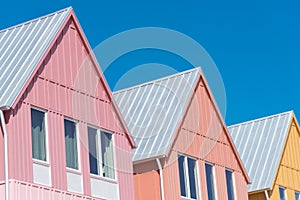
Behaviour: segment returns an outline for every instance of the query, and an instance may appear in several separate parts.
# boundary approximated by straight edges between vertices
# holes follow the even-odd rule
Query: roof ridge
[[[280,116],[291,113],[295,113],[294,112],[293,110],[288,110],[290,111],[287,111],[271,115],[265,116],[266,117],[261,117],[254,119],[250,120],[235,124],[228,126],[226,127],[231,128],[238,126],[251,123],[254,122],[256,122],[261,121],[265,119],[272,118]]]
[[[62,12],[69,11],[73,9],[72,6],[70,6],[65,8],[64,8],[60,10],[47,14],[36,18],[31,19],[27,21],[19,23],[19,24],[8,27],[0,30],[0,33],[16,28],[20,27],[27,24],[31,23],[40,19],[46,18],[51,16],[55,14],[58,14]]]
[[[201,71],[201,67],[197,67],[195,68],[194,68],[180,72],[166,76],[156,79],[155,79],[151,81],[149,81],[136,85],[126,88],[122,89],[112,92],[113,96],[114,95],[127,91],[131,90],[148,85],[157,83],[158,82],[178,76],[195,71],[199,71],[199,72]]]

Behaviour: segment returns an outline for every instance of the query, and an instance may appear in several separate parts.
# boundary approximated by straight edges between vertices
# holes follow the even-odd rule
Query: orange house
[[[135,141],[137,147],[133,152],[135,199],[149,200],[164,199],[206,199],[210,200],[221,199],[240,199],[244,200],[248,199],[247,190],[247,185],[250,181],[232,141],[202,72],[200,68],[190,70],[119,91],[113,94],[119,108]]]

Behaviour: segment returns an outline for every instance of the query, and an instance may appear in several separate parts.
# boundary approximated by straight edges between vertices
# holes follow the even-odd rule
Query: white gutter
[[[9,190],[8,169],[8,145],[7,134],[5,122],[4,115],[2,110],[0,110],[0,116],[1,124],[3,132],[4,138],[4,160],[5,176],[5,200],[9,200]]]
[[[265,195],[266,199],[267,200],[269,200],[269,196],[267,190],[264,190]]]
[[[163,174],[162,165],[161,167],[160,159],[158,158],[156,158],[156,161],[159,169],[160,181],[161,195],[161,200],[162,200],[166,199],[164,197],[164,187]]]

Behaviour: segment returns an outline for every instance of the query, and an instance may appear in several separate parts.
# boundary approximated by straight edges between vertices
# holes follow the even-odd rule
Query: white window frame
[[[49,166],[50,164],[49,160],[50,156],[49,151],[49,146],[48,129],[48,119],[47,112],[49,112],[45,109],[43,109],[33,106],[31,106],[30,109],[30,121],[32,124],[31,110],[34,110],[39,111],[44,113],[45,127],[45,145],[46,155],[46,159],[45,161],[38,159],[32,157],[33,162],[44,165]],[[31,152],[32,150],[32,143],[31,145]],[[31,139],[31,144],[32,142],[32,137]],[[31,136],[32,134],[32,130],[31,131]],[[32,127],[30,128],[32,129]]]
[[[286,189],[285,187],[281,186],[278,187],[279,191],[279,198],[280,196],[280,189],[283,189],[284,193],[284,200],[287,200]]]
[[[177,157],[182,156],[184,157],[184,172],[185,184],[187,196],[183,196],[180,194],[182,198],[189,199],[198,200],[200,196],[199,191],[199,181],[200,183],[199,174],[198,163],[198,159],[194,158],[190,156],[178,153]],[[192,198],[191,197],[190,184],[188,170],[188,158],[189,158],[195,161],[196,173],[197,173],[195,177],[196,187],[196,192],[197,196],[196,199]],[[180,174],[179,168],[178,171]]]
[[[115,144],[115,138],[114,140],[115,135],[111,131],[88,124],[87,127],[87,134],[89,134],[88,132],[88,128],[91,128],[96,129],[97,144],[97,158],[99,162],[97,164],[99,174],[96,174],[90,173],[90,176],[96,178],[106,179],[114,181],[118,180],[117,179],[116,167],[116,163]],[[103,176],[102,157],[102,153],[101,132],[105,132],[111,135],[112,137],[113,154],[114,170],[114,178],[106,177]],[[89,165],[90,165],[90,161],[89,160]],[[90,170],[90,166],[89,167],[89,172]],[[89,148],[88,146],[88,150],[89,152]]]
[[[65,129],[64,119],[65,120],[67,120],[72,122],[75,123],[76,138],[77,152],[77,158],[78,169],[74,169],[74,168],[67,167],[67,163],[66,162],[66,167],[67,171],[72,172],[77,174],[81,174],[81,158],[80,154],[81,156],[80,145],[79,130],[78,123],[80,123],[76,120],[65,116],[64,115],[63,124],[64,129]],[[64,139],[65,140],[65,130],[64,131]],[[65,147],[64,147],[66,152],[66,150],[66,145]],[[64,146],[65,144],[65,142],[65,141],[64,142]],[[65,155],[66,153],[65,151]]]
[[[236,194],[235,175],[234,170],[226,168],[225,169],[225,178],[227,178],[226,176],[226,171],[230,171],[231,172],[232,186],[233,192],[233,196],[234,200],[236,200],[237,199]],[[228,186],[227,185],[227,179],[226,180],[226,191]]]
[[[209,162],[205,162],[204,164],[210,165],[212,168],[213,181],[214,191],[214,196],[215,200],[218,200],[217,186],[216,182],[216,178],[215,165]],[[207,179],[207,174],[204,175],[206,175],[205,180]],[[206,183],[207,185],[207,182]],[[207,191],[207,188],[206,189]]]

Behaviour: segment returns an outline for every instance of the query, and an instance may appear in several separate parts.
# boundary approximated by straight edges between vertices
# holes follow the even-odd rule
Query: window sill
[[[80,170],[77,169],[69,168],[67,166],[66,170],[67,172],[76,174],[81,175],[81,174]]]
[[[181,196],[181,199],[186,200],[198,200],[193,198],[183,196]]]
[[[48,167],[50,167],[50,164],[46,161],[35,159],[33,157],[33,163],[41,165]]]
[[[113,183],[117,184],[117,180],[115,179],[113,179],[105,177],[99,176],[101,175],[90,174],[90,178],[92,178],[105,181],[112,183]]]

